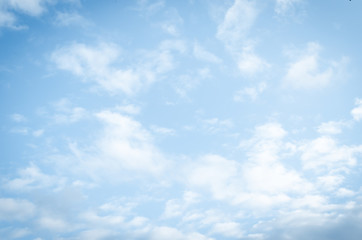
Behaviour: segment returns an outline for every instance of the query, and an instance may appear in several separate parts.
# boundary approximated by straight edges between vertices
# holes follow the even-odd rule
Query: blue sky
[[[362,239],[362,201],[362,119],[361,18],[362,2],[338,0],[326,1],[290,0],[187,0],[183,1],[119,0],[100,1],[88,0],[0,0],[0,214],[0,239],[66,239],[197,240],[240,239],[245,240],[316,239],[321,240]]]

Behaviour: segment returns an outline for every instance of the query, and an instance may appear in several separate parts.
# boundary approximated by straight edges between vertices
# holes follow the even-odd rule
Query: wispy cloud
[[[40,17],[43,13],[47,11],[47,7],[51,4],[55,4],[58,0],[28,0],[24,1],[20,0],[13,0],[9,1],[0,1],[0,27],[6,27],[14,29],[22,29],[26,28],[26,25],[19,24],[18,21],[19,16],[23,14],[33,17]],[[67,0],[68,3],[77,2],[77,0]]]
[[[59,69],[65,70],[70,72],[81,78],[85,81],[95,82],[98,86],[112,94],[116,94],[122,92],[128,95],[133,95],[143,87],[155,81],[157,76],[173,69],[174,65],[173,60],[172,51],[183,52],[185,47],[181,41],[163,41],[155,51],[146,52],[137,66],[124,66],[120,61],[121,48],[115,44],[107,43],[102,43],[97,46],[89,46],[84,44],[76,43],[59,48],[52,53],[51,58],[55,63]]]
[[[357,98],[355,101],[355,103],[356,107],[352,109],[351,113],[353,117],[354,120],[356,121],[360,121],[362,118],[362,99]]]
[[[216,56],[212,53],[203,48],[200,44],[196,43],[195,42],[193,49],[193,53],[194,55],[197,59],[209,62],[216,63],[220,63],[221,61],[221,59]]]
[[[325,87],[329,85],[336,77],[345,64],[347,59],[343,58],[337,65],[337,62],[325,60],[319,56],[322,48],[322,46],[315,42],[309,42],[306,48],[302,54],[289,54],[292,58],[287,70],[287,72],[283,80],[284,85],[295,89],[316,89]]]
[[[69,26],[82,26],[82,27],[86,26],[90,24],[85,18],[78,13],[76,12],[58,12],[56,15],[54,22],[55,25],[60,26],[64,26],[62,27]]]
[[[244,0],[235,0],[234,4],[228,9],[222,22],[218,27],[216,36],[225,43],[227,47],[233,50],[238,47],[236,46],[247,37],[250,29],[253,25],[256,18],[258,14],[256,7],[252,1]]]
[[[21,114],[15,113],[10,116],[13,121],[16,122],[20,123],[21,122],[26,122],[27,120],[27,118]]]
[[[139,89],[141,84],[140,77],[134,70],[129,68],[123,69],[118,69],[112,66],[119,56],[120,52],[120,48],[113,44],[108,44],[104,43],[97,47],[93,47],[83,44],[75,43],[58,49],[52,53],[52,59],[56,64],[59,69],[66,70],[86,80],[95,82],[104,89],[113,93],[120,91],[130,94]]]
[[[23,199],[4,198],[0,198],[0,219],[3,221],[14,221],[12,220],[22,221],[26,220],[32,217],[36,214],[36,209],[35,205],[27,200]]]
[[[245,74],[250,76],[258,72],[260,72],[270,67],[270,64],[265,60],[256,54],[255,54],[253,45],[249,44],[246,44],[243,48],[241,53],[238,57],[238,60],[237,65],[240,71]]]
[[[246,87],[236,92],[233,97],[234,101],[238,102],[242,102],[247,100],[248,99],[255,101],[259,96],[261,94],[264,92],[267,86],[265,82],[262,82],[257,85],[258,86],[252,87]]]
[[[276,0],[275,7],[275,12],[280,15],[284,15],[288,12],[294,9],[295,5],[299,4],[303,2],[303,0]]]
[[[248,0],[235,0],[234,4],[226,11],[223,21],[218,26],[216,37],[224,43],[226,48],[234,58],[241,73],[251,76],[252,75],[263,70],[269,66],[266,60],[256,54],[254,50],[254,44],[252,44],[251,37],[249,33],[255,22],[259,14],[256,3]]]
[[[330,122],[325,122],[318,126],[318,132],[322,134],[338,134],[342,132],[343,127],[348,127],[350,124],[348,122],[344,121],[328,121]]]

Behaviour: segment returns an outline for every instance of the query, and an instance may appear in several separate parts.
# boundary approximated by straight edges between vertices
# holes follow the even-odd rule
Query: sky
[[[362,239],[362,67],[362,31],[362,2],[343,0],[318,1],[306,0],[118,0],[0,0],[0,239],[59,240],[169,240],[358,240]]]

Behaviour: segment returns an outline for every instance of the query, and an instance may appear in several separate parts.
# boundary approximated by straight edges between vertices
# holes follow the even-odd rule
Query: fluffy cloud
[[[248,75],[252,75],[258,72],[262,71],[267,68],[271,65],[268,63],[263,59],[254,53],[254,50],[252,45],[248,44],[246,44],[243,48],[240,55],[238,57],[238,63],[237,63],[239,70],[243,73]]]
[[[233,196],[234,193],[238,192],[233,182],[235,177],[238,173],[238,163],[234,161],[226,159],[220,156],[216,155],[207,155],[200,158],[197,163],[192,164],[186,171],[188,172],[187,175],[188,182],[193,186],[206,188],[211,192],[216,199],[227,199]]]
[[[1,1],[1,5],[4,9],[5,8],[25,13],[26,14],[33,16],[38,16],[44,12],[45,11],[44,4],[50,1],[48,0],[30,0],[26,1],[16,0],[11,0],[9,1]]]
[[[48,215],[44,215],[37,220],[37,225],[38,223],[39,227],[46,229],[53,232],[60,232],[71,231],[71,226],[64,221],[63,219],[56,217]]]
[[[59,69],[68,71],[81,78],[86,81],[90,81],[94,82],[103,89],[113,94],[122,92],[128,95],[132,95],[138,91],[144,86],[154,81],[161,74],[172,70],[174,66],[173,57],[171,53],[173,51],[184,52],[184,46],[182,42],[178,41],[163,41],[157,50],[146,53],[138,66],[129,66],[122,68],[116,66],[119,65],[120,49],[117,45],[108,43],[103,43],[98,46],[93,47],[84,44],[76,43],[59,48],[52,53],[51,58],[55,63]]]
[[[347,208],[339,213],[320,213],[313,211],[299,211],[284,213],[278,219],[273,222],[269,222],[262,224],[269,229],[268,234],[264,239],[268,240],[287,239],[297,239],[295,240],[310,239],[326,240],[333,239],[337,240],[350,239],[355,240],[359,239],[362,233],[360,228],[361,220],[360,216],[361,212],[361,208],[355,206],[349,209]]]
[[[209,238],[208,238],[203,235],[199,233],[193,233],[185,234],[174,228],[163,226],[159,227],[157,227],[153,229],[150,235],[150,240],[166,240],[170,239],[181,240],[213,240]]]
[[[241,144],[242,148],[246,150],[247,159],[240,162],[233,160],[229,160],[217,155],[207,155],[203,156],[187,168],[187,177],[188,181],[191,186],[205,189],[209,191],[215,199],[220,200],[227,201],[233,204],[242,204],[256,209],[261,208],[268,208],[277,204],[281,204],[293,200],[288,194],[293,194],[297,196],[305,194],[312,190],[313,186],[307,181],[295,170],[286,168],[281,162],[283,154],[290,152],[291,144],[283,141],[283,139],[287,133],[278,123],[268,123],[255,128],[254,136]]]
[[[326,64],[324,63],[325,61],[321,59],[320,55],[321,47],[318,43],[310,42],[307,47],[303,54],[298,55],[292,54],[292,61],[289,65],[287,72],[283,80],[285,85],[292,88],[297,89],[313,89],[322,88],[328,86],[343,66],[346,60],[347,59],[342,59],[340,63],[330,62]]]
[[[330,170],[337,171],[345,171],[349,168],[354,166],[357,162],[356,155],[357,154],[362,152],[362,146],[348,146],[344,145],[340,146],[336,140],[331,137],[327,136],[323,136],[309,142],[302,146],[300,148],[302,152],[301,160],[305,169],[313,169],[316,171]]]
[[[220,223],[216,223],[213,227],[213,233],[220,234],[227,237],[230,237],[238,239],[242,238],[244,234],[242,230],[242,228],[240,224],[236,222],[224,222]]]
[[[139,170],[154,173],[160,172],[163,168],[165,163],[162,156],[152,143],[152,139],[150,135],[146,130],[142,128],[141,124],[128,117],[115,113],[107,111],[97,113],[97,116],[105,125],[104,135],[97,143],[102,155],[109,160],[110,167],[117,169],[121,167],[131,170]],[[106,169],[113,172],[116,169]]]
[[[330,122],[325,122],[319,125],[317,129],[319,133],[324,134],[328,134],[332,135],[334,134],[338,134],[342,132],[342,128],[346,126],[348,126],[348,124],[347,122],[339,121],[340,122],[332,121],[328,121]]]
[[[252,75],[265,69],[270,66],[268,63],[254,52],[254,45],[248,36],[249,32],[255,21],[258,15],[258,12],[254,2],[247,0],[235,0],[234,4],[228,9],[222,22],[218,25],[217,38],[221,40],[225,44],[226,48],[235,59],[240,72],[247,75]]]
[[[234,4],[228,9],[225,15],[223,22],[218,26],[217,33],[217,37],[225,43],[227,47],[234,49],[238,43],[246,37],[249,30],[253,24],[257,16],[257,10],[252,1],[244,0],[235,0]]]
[[[353,109],[352,109],[351,113],[355,121],[360,121],[362,118],[362,99],[357,98],[355,101],[355,105],[358,105]]]
[[[98,84],[104,89],[113,93],[120,91],[130,94],[139,89],[141,84],[139,75],[131,69],[118,69],[111,66],[116,61],[120,54],[120,50],[116,45],[110,44],[102,44],[98,47],[92,47],[82,44],[75,43],[75,44],[57,49],[52,55],[52,59],[57,65],[59,69],[70,71],[72,73],[87,80],[95,81]]]
[[[122,180],[131,179],[146,175],[156,176],[162,173],[165,169],[168,163],[163,155],[154,144],[152,136],[141,124],[130,117],[116,112],[105,110],[94,115],[102,126],[95,139],[89,139],[85,145],[74,142],[69,143],[69,153],[66,155],[57,155],[52,157],[53,161],[57,164],[58,168],[68,173],[74,174],[89,178],[96,182],[111,181],[115,184]],[[68,169],[70,165],[72,168]]]

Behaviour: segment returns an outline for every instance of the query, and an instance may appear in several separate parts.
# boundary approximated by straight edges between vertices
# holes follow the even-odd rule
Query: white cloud
[[[24,238],[26,236],[30,235],[31,233],[30,229],[26,228],[22,228],[20,229],[15,229],[11,232],[10,237],[12,239]]]
[[[149,17],[158,13],[165,7],[165,1],[163,0],[158,0],[150,3],[150,1],[148,0],[138,0],[137,2],[138,8],[135,10],[137,10],[143,15],[147,17]]]
[[[56,64],[59,69],[65,70],[70,72],[86,81],[94,82],[103,89],[113,94],[122,92],[128,95],[133,95],[143,87],[155,81],[159,75],[174,69],[173,51],[184,52],[184,45],[182,41],[174,41],[163,41],[156,50],[143,53],[139,64],[135,66],[127,66],[122,68],[118,67],[119,63],[121,50],[117,45],[108,43],[103,43],[96,47],[88,46],[84,44],[76,43],[59,48],[52,53],[51,58]]]
[[[248,162],[245,163],[243,167],[243,175],[245,176],[246,186],[249,191],[259,193],[278,196],[275,200],[284,200],[288,198],[279,194],[286,194],[291,192],[299,194],[303,194],[307,192],[312,188],[309,182],[301,177],[297,171],[287,169],[281,162],[282,154],[290,151],[290,144],[282,140],[288,134],[279,123],[268,123],[255,128],[254,136],[250,140],[243,142],[241,146],[247,149]]]
[[[319,187],[321,189],[328,191],[333,191],[339,186],[343,183],[344,179],[345,178],[341,175],[335,175],[329,174],[327,175],[321,176],[317,178],[317,182],[316,183]]]
[[[13,128],[9,131],[12,133],[20,134],[23,135],[27,135],[29,133],[29,129],[26,127],[15,127],[17,128]]]
[[[120,105],[115,107],[115,110],[120,111],[122,113],[124,113],[132,115],[136,115],[140,113],[141,109],[140,107],[132,104],[128,104],[126,105]]]
[[[66,222],[62,219],[60,218],[48,215],[44,215],[37,220],[39,227],[52,231],[61,232],[67,231],[71,231],[71,226]]]
[[[322,134],[338,134],[342,132],[342,128],[345,124],[346,123],[342,122],[328,121],[330,122],[325,122],[318,126],[318,127],[317,131]]]
[[[21,29],[26,28],[26,26],[18,24],[18,15],[25,14],[34,17],[40,17],[43,13],[47,11],[47,5],[52,4],[57,2],[57,0],[2,0],[0,3],[0,27],[7,27],[15,29]],[[66,1],[70,3],[79,1],[77,0],[70,0]]]
[[[168,240],[172,238],[172,239],[179,240],[183,240],[184,238],[182,233],[176,229],[174,228],[167,227],[163,226],[165,227],[158,227],[154,229],[151,235],[151,238],[149,239],[156,240]]]
[[[206,79],[211,77],[210,70],[209,68],[200,68],[202,69],[198,69],[196,73],[190,74],[186,74],[179,76],[179,79],[174,86],[176,91],[178,95],[189,100],[188,96],[188,92],[196,88],[200,84],[201,80]]]
[[[268,234],[263,239],[269,240],[288,239],[302,240],[305,239],[312,239],[316,237],[319,239],[331,239],[331,238],[340,240],[345,239],[345,236],[349,236],[349,238],[357,240],[362,233],[360,227],[361,221],[360,217],[361,211],[360,207],[353,206],[351,209],[344,208],[342,212],[331,212],[321,213],[318,209],[308,210],[298,210],[291,212],[282,213],[278,218],[262,223],[264,230],[268,230]]]
[[[295,5],[300,3],[304,1],[302,0],[276,0],[275,8],[275,12],[282,15],[285,14],[292,9]]]
[[[193,53],[196,58],[200,60],[209,62],[214,63],[220,63],[221,61],[221,59],[216,56],[212,53],[206,50],[200,45],[197,43],[195,43],[193,49]]]
[[[198,198],[199,198],[199,194],[189,191],[185,191],[184,194],[183,199],[173,199],[169,200],[166,202],[165,209],[163,215],[166,218],[172,218],[177,217],[183,215],[188,207],[193,204],[199,201]]]
[[[291,170],[287,170],[282,164],[278,163],[274,163],[272,164],[251,164],[247,165],[244,169],[244,175],[246,179],[247,187],[250,191],[252,191],[274,195],[277,195],[291,192],[298,193],[303,193],[307,192],[310,187],[308,183],[300,177],[297,171]]]
[[[352,109],[351,113],[353,117],[353,118],[355,121],[359,121],[362,120],[362,99],[357,98],[355,101],[355,105],[358,105],[353,109]]]
[[[211,134],[219,133],[219,132],[227,130],[233,127],[234,124],[233,123],[230,119],[220,119],[215,117],[215,118],[204,119],[200,122],[202,122],[202,128],[207,132]]]
[[[27,121],[26,117],[21,114],[15,113],[10,116],[13,121],[16,122],[25,122]]]
[[[33,16],[38,16],[42,14],[45,10],[44,5],[46,2],[50,2],[47,0],[25,0],[27,1],[21,0],[10,0],[8,1],[3,1],[1,5],[6,8],[10,10],[13,10],[25,13],[25,14]]]
[[[174,228],[165,226],[161,226],[159,227],[155,227],[150,234],[150,240],[167,240],[171,239],[178,240],[213,240],[209,238],[208,238],[203,235],[199,233],[194,233],[196,232],[186,234]]]
[[[292,201],[294,196],[304,195],[314,189],[313,185],[301,176],[299,172],[293,169],[289,169],[283,165],[281,161],[285,154],[287,157],[292,148],[290,143],[283,141],[287,133],[278,123],[268,123],[255,128],[254,135],[251,139],[242,142],[241,146],[246,152],[247,160],[240,162],[229,160],[217,155],[206,155],[197,160],[186,167],[186,178],[190,186],[198,188],[202,188],[210,192],[215,199],[229,202],[233,204],[241,205],[250,207],[255,210],[260,209],[264,209]]]
[[[144,129],[141,124],[128,117],[109,111],[104,111],[96,114],[97,118],[105,124],[105,129],[102,137],[97,142],[97,146],[103,158],[99,160],[99,168],[107,167],[104,170],[112,172],[116,174],[116,172],[123,168],[130,170],[138,170],[144,172],[157,173],[163,170],[165,161],[160,153],[152,143],[151,135]],[[97,169],[93,169],[94,171],[98,171]]]
[[[340,188],[336,193],[337,196],[342,197],[351,197],[356,195],[356,192],[353,191],[349,189],[344,188]]]
[[[267,86],[265,82],[262,82],[257,85],[258,86],[253,87],[249,87],[243,88],[243,89],[236,92],[233,97],[234,101],[239,102],[245,101],[246,99],[247,98],[253,101],[255,101],[259,96],[259,95],[263,93]]]
[[[117,111],[104,110],[88,116],[97,120],[100,125],[97,129],[92,138],[83,140],[82,142],[68,140],[68,150],[65,152],[56,152],[48,156],[49,161],[51,160],[54,165],[54,168],[59,175],[53,176],[45,174],[37,167],[33,165],[18,172],[21,177],[10,180],[5,184],[9,188],[19,190],[30,190],[39,188],[56,187],[63,187],[66,179],[59,176],[66,176],[73,179],[73,185],[78,187],[93,188],[95,184],[111,181],[114,185],[126,180],[161,176],[170,163],[155,145],[152,134],[143,127],[141,123],[136,121],[129,116],[121,114]]]
[[[82,214],[81,217],[83,219],[87,222],[89,223],[93,226],[103,227],[120,226],[124,223],[125,219],[124,216],[118,214],[117,212],[111,215],[103,215],[105,214],[100,215],[95,212],[91,211],[89,211],[87,212]]]
[[[252,75],[258,72],[260,72],[269,67],[270,67],[270,64],[269,64],[264,60],[258,56],[254,53],[253,46],[249,44],[245,44],[243,48],[242,49],[241,53],[238,57],[238,60],[237,64],[239,69],[243,74]]]
[[[19,170],[18,173],[21,177],[9,180],[5,183],[5,187],[12,190],[19,191],[28,191],[30,190],[50,187],[60,187],[64,185],[65,181],[65,179],[54,176],[48,175],[44,173],[36,166],[32,164],[29,167],[22,169]]]
[[[146,174],[155,176],[161,174],[167,165],[167,161],[160,151],[154,146],[152,135],[138,122],[129,117],[116,112],[106,110],[95,114],[96,118],[103,126],[98,133],[96,139],[91,139],[83,146],[79,147],[77,143],[73,142],[69,144],[69,154],[52,156],[52,158],[59,171],[61,168],[64,172],[83,176],[90,178],[94,181],[111,181],[114,183],[125,180],[137,178]]]
[[[75,107],[71,106],[73,105],[68,99],[64,98],[52,104],[56,113],[52,116],[52,118],[55,122],[56,123],[61,124],[74,123],[79,121],[85,117],[86,117],[87,113],[87,111],[83,108],[79,107]]]
[[[302,154],[301,159],[303,164],[303,168],[308,169],[313,169],[316,171],[322,171],[327,169],[337,171],[345,171],[349,168],[354,166],[358,162],[355,155],[362,152],[362,145],[358,146],[348,146],[344,145],[340,146],[336,141],[336,140],[328,136],[323,136],[306,143],[300,147]]]
[[[223,222],[219,223],[216,223],[213,227],[212,231],[213,233],[222,234],[223,236],[230,237],[238,239],[243,237],[244,235],[242,228],[240,224],[236,222]]]
[[[184,206],[180,205],[183,203],[181,203],[175,199],[171,200],[168,200],[166,203],[165,209],[163,215],[166,218],[172,218],[180,216],[184,213]]]
[[[39,129],[32,132],[32,133],[34,137],[39,137],[43,135],[44,133],[44,129]]]
[[[329,85],[346,62],[346,59],[342,59],[340,63],[330,62],[325,63],[324,64],[325,60],[321,59],[320,55],[321,47],[318,43],[310,42],[305,50],[302,54],[298,56],[294,55],[292,60],[288,67],[287,73],[284,78],[283,81],[286,86],[291,87],[295,89],[316,89],[325,87]]]
[[[161,27],[164,31],[173,36],[178,36],[179,34],[179,33],[176,26],[174,24],[168,23],[164,23],[160,25],[162,26]]]
[[[57,12],[56,16],[54,21],[55,25],[62,26],[73,26],[71,25],[85,26],[89,24],[87,20],[77,12]]]
[[[175,37],[180,35],[180,27],[183,23],[183,19],[182,18],[179,14],[177,10],[174,8],[168,8],[168,9],[164,11],[165,18],[166,18],[161,24],[161,26],[162,30],[171,35]]]
[[[26,220],[34,216],[35,215],[35,211],[36,209],[34,204],[26,200],[20,199],[4,198],[0,198],[0,219],[3,221],[9,221],[13,220],[22,221]]]
[[[157,134],[166,135],[175,135],[176,133],[176,131],[174,129],[168,128],[152,125],[151,128],[152,131]]]
[[[211,192],[216,199],[223,200],[227,199],[233,196],[237,191],[233,183],[235,177],[238,173],[238,163],[234,161],[226,159],[220,156],[214,155],[207,155],[202,157],[196,162],[187,167],[186,171],[187,173],[187,180],[191,186],[197,187],[201,187],[205,188]]]
[[[218,27],[217,33],[217,37],[225,43],[228,48],[234,49],[237,45],[241,43],[240,41],[246,37],[249,30],[253,24],[257,16],[257,10],[255,6],[254,7],[254,2],[246,0],[235,0],[234,4],[228,9],[226,13],[223,21]]]
[[[6,11],[5,11],[2,9],[0,9],[0,27],[8,27],[21,29],[21,27],[15,25],[17,19],[16,18],[13,13]]]
[[[149,219],[145,217],[137,216],[135,217],[129,222],[128,223],[129,226],[134,227],[140,227],[144,226],[148,221],[149,223]]]
[[[66,70],[76,75],[84,78],[84,80],[90,80],[95,82],[104,89],[112,93],[116,93],[117,91],[121,91],[127,94],[131,94],[138,90],[141,84],[139,75],[129,68],[124,70],[112,67],[112,66],[119,56],[120,50],[115,44],[102,44],[97,47],[92,47],[82,44],[74,43],[74,44],[60,48],[52,53],[52,59],[57,65],[58,69]]]
[[[107,229],[95,228],[97,229],[88,230],[80,232],[78,239],[82,239],[97,240],[107,239],[117,237],[117,234],[113,231]]]
[[[236,60],[237,66],[241,73],[248,75],[253,75],[258,72],[262,71],[270,66],[268,63],[254,52],[253,40],[248,39],[248,34],[258,15],[258,12],[254,2],[247,0],[235,0],[233,6],[228,9],[222,22],[218,25],[217,38],[221,40],[225,44],[226,48]]]

